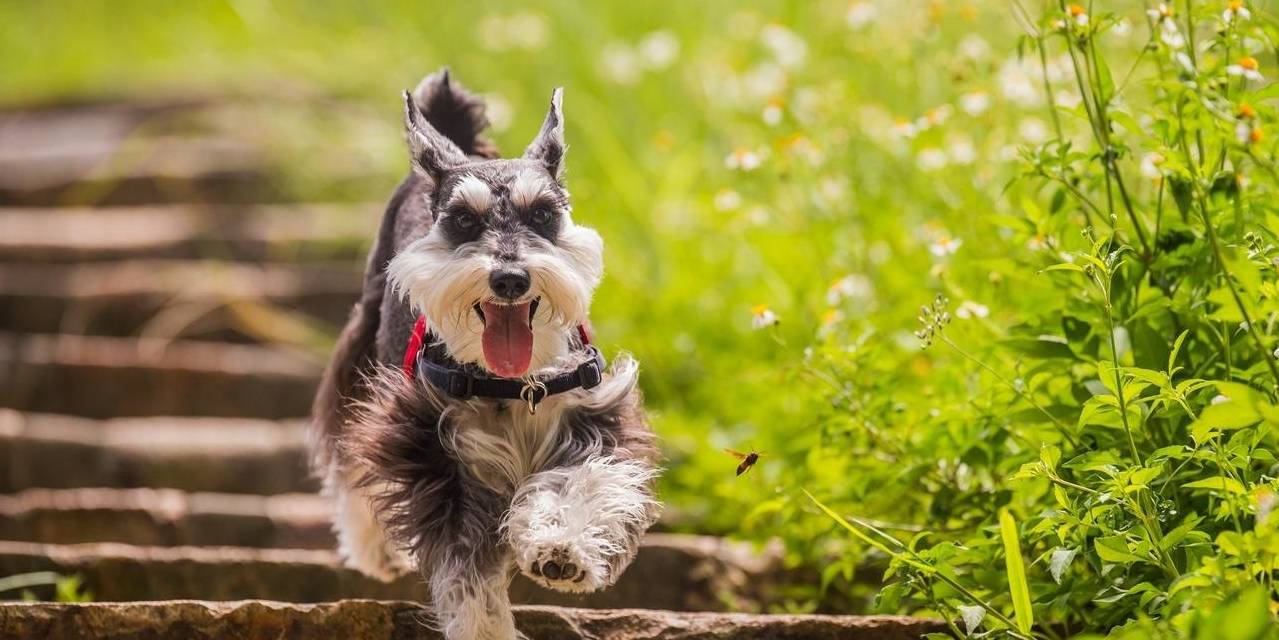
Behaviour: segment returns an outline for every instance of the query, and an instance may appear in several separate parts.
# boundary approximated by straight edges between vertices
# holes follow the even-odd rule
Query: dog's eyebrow
[[[460,201],[466,205],[468,209],[476,213],[483,213],[488,211],[493,202],[493,193],[491,188],[481,180],[473,175],[468,174],[461,179],[451,193],[447,204],[450,206]]]
[[[510,196],[512,201],[517,207],[525,209],[533,205],[549,188],[549,184],[545,176],[531,170],[522,170],[512,182],[510,188]]]

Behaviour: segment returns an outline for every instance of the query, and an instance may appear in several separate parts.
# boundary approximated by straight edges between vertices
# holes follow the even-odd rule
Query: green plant
[[[1010,325],[952,332],[950,305],[943,296],[922,310],[919,339],[939,350],[936,369],[913,385],[878,362],[884,353],[863,347],[851,356],[824,343],[812,367],[836,370],[845,382],[827,399],[850,414],[853,425],[876,425],[874,446],[889,453],[897,470],[878,471],[864,489],[826,483],[837,507],[818,506],[848,529],[841,512],[885,511],[924,525],[922,533],[897,544],[879,605],[884,610],[926,608],[967,623],[963,633],[1060,638],[1086,632],[1110,632],[1122,637],[1277,637],[1271,610],[1279,606],[1273,575],[1279,567],[1279,533],[1271,513],[1276,504],[1277,346],[1276,175],[1274,149],[1263,133],[1275,116],[1253,55],[1273,49],[1275,26],[1238,3],[1182,3],[1149,7],[1147,40],[1138,52],[1118,49],[1106,41],[1123,17],[1080,5],[1051,3],[1038,19],[1017,3],[1013,11],[1026,31],[1019,48],[1040,63],[1046,93],[1053,96],[1048,57],[1064,51],[1079,104],[1052,107],[1050,140],[1022,149],[1023,172],[1006,191],[1021,211],[997,220],[1010,236],[1028,237],[1027,250],[1012,254],[1007,267],[1037,274],[1025,280],[1036,305],[1018,304]],[[826,442],[831,450],[866,438],[852,427]],[[877,490],[915,506],[883,510]],[[858,397],[856,389],[869,387],[886,398]],[[960,282],[942,281],[946,293],[960,293]],[[940,408],[927,413],[910,407],[921,403]],[[906,490],[887,488],[888,480],[907,483]],[[890,383],[867,381],[887,373]]]
[[[57,602],[89,602],[93,600],[92,594],[84,589],[81,577],[77,575],[64,576],[56,573],[46,571],[17,574],[0,578],[0,594],[8,592],[17,592],[22,600],[34,600],[38,599],[35,592],[31,589],[42,587],[53,587],[53,600]]]

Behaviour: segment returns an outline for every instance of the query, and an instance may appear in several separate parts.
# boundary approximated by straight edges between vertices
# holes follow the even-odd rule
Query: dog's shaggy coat
[[[602,274],[601,243],[595,232],[575,224],[562,178],[565,149],[560,91],[556,91],[542,130],[520,159],[498,160],[495,147],[480,135],[486,125],[483,103],[441,72],[426,78],[406,100],[406,124],[413,169],[389,202],[367,265],[364,289],[339,340],[314,402],[311,436],[314,466],[337,505],[335,524],[341,556],[351,566],[384,579],[415,566],[429,580],[438,627],[452,640],[517,638],[506,589],[516,567],[542,586],[567,591],[590,591],[611,585],[636,554],[640,536],[657,517],[655,448],[640,405],[635,361],[619,356],[599,386],[549,396],[533,412],[524,401],[452,398],[422,379],[409,379],[399,367],[417,315],[424,315],[432,333],[426,357],[492,376],[490,345],[481,338],[494,312],[527,313],[532,343],[524,376],[541,378],[572,369],[589,357],[577,328],[586,321],[590,298]],[[506,273],[524,274],[525,293],[498,290],[494,276]]]

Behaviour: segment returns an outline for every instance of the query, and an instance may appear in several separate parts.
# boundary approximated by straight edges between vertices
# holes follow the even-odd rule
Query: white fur
[[[392,545],[385,535],[385,530],[373,512],[370,497],[371,492],[354,487],[355,479],[339,479],[334,472],[325,482],[326,493],[332,494],[336,503],[336,510],[333,529],[338,539],[338,552],[344,565],[384,581],[389,581],[404,573],[411,571],[413,564],[406,554]]]
[[[537,172],[530,170],[525,170],[520,172],[512,182],[510,189],[510,196],[513,203],[518,207],[526,209],[535,202],[550,186],[543,172]]]
[[[492,296],[487,279],[495,261],[476,247],[466,245],[453,250],[437,226],[427,236],[412,243],[396,255],[388,265],[388,275],[396,290],[427,318],[431,331],[446,347],[450,356],[459,362],[485,365],[482,346],[483,323],[473,310],[474,305]],[[532,286],[525,299],[542,298],[532,324],[534,336],[530,375],[548,366],[567,353],[566,333],[587,319],[592,294],[602,276],[602,240],[593,230],[575,225],[566,217],[556,245],[548,249],[525,247],[524,255]]]
[[[637,552],[634,531],[646,529],[657,518],[658,506],[647,486],[658,474],[653,467],[636,460],[617,460],[607,456],[592,458],[580,465],[543,471],[528,478],[516,495],[503,526],[521,571],[543,586],[571,592],[590,592],[611,585]],[[572,563],[578,572],[569,580],[551,580],[533,571],[534,563],[540,566],[549,560]]]
[[[429,581],[432,594],[437,629],[449,640],[506,640],[526,637],[516,630],[507,591],[509,579],[506,570],[494,575],[482,575],[475,572],[459,557],[452,562],[433,568]]]
[[[500,407],[489,401],[471,401],[453,410],[449,417],[459,426],[453,431],[451,445],[474,475],[496,492],[509,494],[514,493],[525,479],[546,467],[559,451],[557,447],[566,441],[560,438],[561,420],[566,411],[596,405],[605,405],[633,391],[638,379],[638,365],[630,357],[622,356],[616,362],[600,385],[589,392],[578,390],[549,397],[540,404],[535,414],[530,414],[522,401],[507,401]],[[577,361],[566,359],[555,368],[576,367]]]
[[[461,178],[449,197],[449,206],[460,200],[474,213],[483,214],[487,212],[493,204],[494,196],[491,188],[477,177],[469,174]]]

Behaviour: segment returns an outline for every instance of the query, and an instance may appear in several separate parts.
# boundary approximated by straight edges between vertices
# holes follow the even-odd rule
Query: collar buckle
[[[526,402],[531,415],[535,415],[539,403],[549,395],[547,386],[540,381],[530,378],[526,382],[520,391],[520,398]]]

